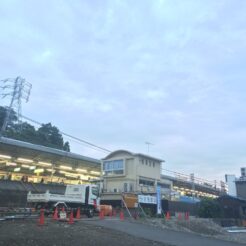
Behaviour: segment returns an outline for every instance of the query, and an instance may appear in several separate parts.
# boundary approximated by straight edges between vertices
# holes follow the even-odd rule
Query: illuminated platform
[[[101,171],[101,165],[100,160],[65,151],[43,146],[33,144],[16,140],[3,137],[0,137],[0,179],[22,180],[25,181],[27,175],[28,177],[28,182],[61,183],[66,183],[75,184],[95,181],[100,179]]]

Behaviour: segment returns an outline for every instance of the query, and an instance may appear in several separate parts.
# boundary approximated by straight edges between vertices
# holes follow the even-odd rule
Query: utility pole
[[[22,99],[25,99],[27,103],[28,102],[32,86],[32,85],[19,76],[18,77],[14,79],[10,78],[6,79],[0,81],[0,87],[3,91],[0,95],[3,98],[10,96],[11,96],[11,101],[9,107],[7,107],[7,110],[0,133],[0,137],[3,135],[7,127],[12,109],[17,107],[17,115],[19,125],[21,121],[21,119],[20,121],[21,113],[21,107]]]

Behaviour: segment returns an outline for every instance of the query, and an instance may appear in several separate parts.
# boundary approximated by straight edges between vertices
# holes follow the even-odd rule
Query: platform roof
[[[73,169],[80,168],[85,168],[89,171],[96,171],[100,172],[101,166],[100,160],[73,153],[60,150],[52,148],[34,144],[29,143],[4,137],[0,137],[0,155],[11,156],[11,160],[14,161],[20,158],[31,159],[35,163],[42,162],[46,162],[54,164],[56,166],[64,165],[72,167]]]

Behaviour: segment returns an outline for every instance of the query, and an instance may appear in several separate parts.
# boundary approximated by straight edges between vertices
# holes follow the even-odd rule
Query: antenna
[[[146,141],[145,144],[147,145],[148,155],[149,153],[149,147],[150,145],[154,145],[154,144]]]
[[[24,79],[19,76],[15,79],[11,78],[5,79],[0,81],[0,87],[4,92],[1,93],[0,96],[3,98],[10,96],[11,97],[11,101],[9,107],[7,107],[7,110],[5,118],[0,132],[0,136],[2,136],[5,131],[8,124],[9,119],[11,111],[11,109],[16,108],[17,108],[17,116],[18,122],[20,125],[21,119],[22,99],[25,99],[26,102],[28,102],[32,86],[32,84],[31,84]]]

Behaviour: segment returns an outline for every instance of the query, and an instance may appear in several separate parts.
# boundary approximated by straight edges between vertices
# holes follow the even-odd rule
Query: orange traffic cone
[[[76,219],[80,219],[80,208],[77,209]]]
[[[122,210],[120,213],[120,220],[123,221],[124,219],[124,214]]]
[[[185,219],[188,220],[189,220],[189,212],[186,212],[185,215]]]
[[[39,225],[38,223],[39,226],[44,225],[44,209],[41,209],[40,212]]]
[[[70,216],[68,224],[69,222],[69,224],[73,224],[74,222],[73,211],[71,209]]]
[[[182,218],[182,214],[180,213],[178,213],[178,220],[181,220]]]
[[[53,220],[58,220],[58,208],[56,206],[53,216]]]
[[[99,216],[101,220],[104,219],[104,211],[102,209],[99,214]]]
[[[166,219],[169,220],[170,220],[170,212],[167,212],[166,215]]]

